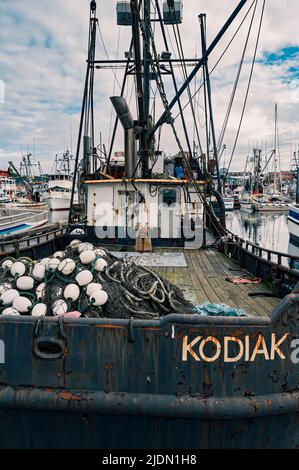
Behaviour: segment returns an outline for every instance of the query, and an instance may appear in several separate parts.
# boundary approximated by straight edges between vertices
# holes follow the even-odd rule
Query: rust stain
[[[64,391],[59,393],[59,397],[63,399],[63,400],[72,401],[81,401],[83,398],[79,396],[77,396],[71,393],[71,392]]]

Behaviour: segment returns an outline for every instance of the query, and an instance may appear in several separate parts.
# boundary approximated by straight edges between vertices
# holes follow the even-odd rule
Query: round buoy
[[[106,254],[104,250],[98,248],[93,250],[96,256],[104,257]]]
[[[39,281],[43,281],[43,280],[45,277],[46,269],[45,265],[39,263],[37,264],[36,264],[32,272],[32,276],[35,280]]]
[[[79,254],[85,251],[92,251],[93,249],[93,245],[90,243],[82,243],[78,246],[78,250]]]
[[[37,303],[32,310],[32,316],[35,317],[45,316],[47,311],[47,305],[43,303]]]
[[[99,291],[97,291],[93,293],[90,297],[90,304],[94,305],[95,306],[101,306],[105,305],[108,300],[108,294],[103,290]]]
[[[88,296],[92,295],[94,292],[102,290],[102,285],[97,283],[90,283],[87,287],[86,292]]]
[[[13,308],[17,310],[20,313],[27,313],[31,310],[32,306],[32,305],[31,301],[27,298],[22,296],[19,296],[15,298],[13,302]]]
[[[46,286],[46,284],[45,283],[41,283],[36,289],[36,295],[38,300],[41,300],[43,297]]]
[[[12,288],[12,285],[9,283],[2,283],[4,284],[0,284],[0,295],[1,295],[8,290]]]
[[[83,251],[80,255],[80,260],[82,264],[86,265],[90,264],[94,261],[95,257],[95,253],[93,251],[89,250],[90,251]]]
[[[5,306],[7,305],[7,306],[11,305],[16,298],[19,297],[19,293],[18,291],[14,289],[12,289],[5,291],[0,297],[0,303]]]
[[[64,297],[66,300],[70,300],[74,302],[74,301],[78,300],[78,299],[80,295],[80,291],[79,287],[75,284],[69,284],[64,290]]]
[[[85,233],[86,232],[82,229],[78,228],[75,229],[69,234],[74,235],[84,235]]]
[[[54,258],[58,258],[60,259],[64,257],[65,255],[66,254],[62,251],[59,251],[55,252],[53,256]]]
[[[2,264],[1,267],[4,269],[9,269],[9,271],[14,263],[12,260],[8,259],[9,260],[5,260]]]
[[[60,300],[55,301],[52,306],[53,314],[56,316],[62,316],[66,313],[68,308],[66,303],[64,300],[60,299]]]
[[[11,267],[10,271],[11,271],[12,276],[17,277],[23,276],[25,274],[26,268],[24,263],[20,262],[15,262]]]
[[[77,283],[81,286],[85,286],[92,282],[93,278],[93,276],[91,272],[87,270],[83,270],[77,274],[76,279]]]
[[[107,262],[102,258],[100,258],[95,262],[94,267],[95,271],[99,272],[103,272],[106,268],[107,266]]]
[[[28,290],[32,290],[34,286],[34,280],[32,277],[28,276],[22,276],[17,279],[16,284],[18,289],[26,291]]]
[[[61,260],[56,257],[50,259],[47,265],[47,269],[50,271],[56,271],[58,268],[61,262]]]
[[[50,258],[46,258],[42,259],[40,262],[39,260],[39,264],[41,264],[43,266],[47,266],[48,262],[49,262]]]
[[[19,316],[20,316],[20,313],[14,308],[11,307],[4,309],[2,313],[2,315]]]
[[[77,245],[81,244],[81,241],[77,239],[75,239],[71,241],[69,245],[69,247],[75,247],[73,246]]]
[[[66,258],[65,260],[61,261],[58,267],[58,271],[67,276],[68,275],[69,275],[75,270],[76,266],[75,262],[70,258]]]

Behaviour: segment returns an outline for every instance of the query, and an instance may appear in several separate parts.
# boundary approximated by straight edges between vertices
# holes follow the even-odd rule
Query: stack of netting
[[[61,316],[72,318],[86,317],[91,318],[122,318],[157,319],[170,313],[178,313],[189,314],[194,312],[194,306],[185,299],[181,290],[169,282],[163,279],[155,272],[149,268],[136,265],[131,258],[117,259],[108,252],[102,249],[94,248],[92,244],[75,240],[63,251],[57,252],[50,258],[34,261],[29,258],[6,258],[0,262],[0,312],[4,315]]]

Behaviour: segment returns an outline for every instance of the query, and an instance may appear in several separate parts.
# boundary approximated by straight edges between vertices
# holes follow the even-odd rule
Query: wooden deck
[[[156,249],[157,252],[184,252],[188,266],[187,268],[154,268],[157,272],[181,288],[184,292],[186,298],[196,305],[209,301],[213,303],[224,303],[230,306],[244,309],[246,313],[252,316],[266,316],[270,315],[275,306],[279,304],[279,299],[263,297],[249,297],[249,292],[262,291],[268,291],[272,289],[265,284],[255,285],[235,285],[225,280],[225,278],[233,276],[241,277],[248,274],[243,270],[233,261],[223,254],[211,249],[203,250],[163,249]]]

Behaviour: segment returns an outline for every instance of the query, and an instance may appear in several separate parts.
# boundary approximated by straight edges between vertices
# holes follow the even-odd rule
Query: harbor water
[[[286,213],[273,213],[265,214],[257,213],[251,214],[240,211],[233,211],[235,212],[228,213],[226,218],[228,230],[246,240],[248,240],[264,248],[289,254],[293,256],[299,256],[299,247],[290,242],[289,232]]]

